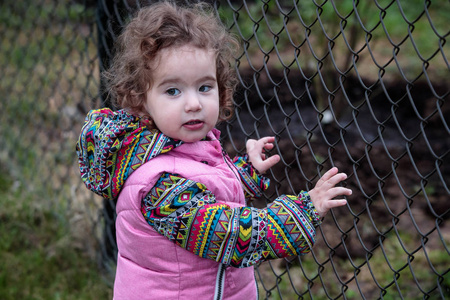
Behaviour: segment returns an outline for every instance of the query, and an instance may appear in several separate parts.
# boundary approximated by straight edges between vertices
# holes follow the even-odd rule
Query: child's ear
[[[148,105],[147,100],[146,98],[143,102],[142,107],[144,109],[143,114],[147,116],[151,117],[150,111]]]

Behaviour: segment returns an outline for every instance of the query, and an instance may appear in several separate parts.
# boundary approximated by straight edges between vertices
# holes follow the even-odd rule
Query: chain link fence
[[[262,206],[279,194],[311,189],[323,171],[335,165],[350,176],[345,184],[353,189],[348,206],[332,210],[318,230],[317,244],[310,255],[261,263],[255,270],[262,299],[443,299],[450,297],[449,163],[450,133],[448,122],[450,111],[448,103],[450,82],[448,45],[450,2],[443,0],[381,0],[365,1],[299,0],[257,1],[229,0],[212,2],[219,16],[230,30],[241,38],[242,48],[234,63],[241,82],[235,98],[236,111],[233,119],[220,127],[225,148],[232,155],[243,152],[246,139],[272,135],[276,136],[276,148],[271,152],[281,155],[281,162],[270,171],[271,187],[263,200],[252,205]],[[114,204],[95,197],[83,187],[76,163],[75,144],[87,110],[105,105],[100,73],[109,63],[115,38],[129,17],[140,7],[150,3],[136,0],[62,1],[22,1],[4,0],[0,5],[0,33],[2,40],[0,55],[0,109],[0,168],[13,178],[12,190],[25,190],[37,197],[40,205],[48,206],[68,218],[74,247],[79,247],[97,259],[113,279],[115,258]]]

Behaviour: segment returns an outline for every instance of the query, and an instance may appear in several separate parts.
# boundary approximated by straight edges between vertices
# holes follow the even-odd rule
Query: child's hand
[[[265,150],[270,150],[274,147],[273,143],[275,139],[274,137],[265,137],[258,140],[249,139],[246,144],[247,153],[249,158],[249,162],[251,162],[254,168],[258,170],[262,174],[278,162],[280,159],[279,155],[274,155],[267,158],[263,152],[265,148]]]
[[[310,197],[319,215],[323,218],[331,208],[345,205],[348,202],[344,199],[338,199],[334,200],[333,198],[343,195],[347,195],[348,196],[352,194],[352,190],[342,187],[336,187],[337,184],[347,178],[347,175],[344,173],[338,173],[338,169],[335,167],[333,167],[324,174],[316,184],[314,188],[309,192]]]

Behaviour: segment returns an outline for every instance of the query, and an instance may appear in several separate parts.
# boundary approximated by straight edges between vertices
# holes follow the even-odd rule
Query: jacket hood
[[[155,129],[149,130],[138,117],[133,116],[124,110],[114,111],[108,108],[89,111],[77,142],[76,149],[81,177],[88,189],[105,198],[116,200],[127,178],[139,167],[146,162],[160,154],[167,152],[182,144],[182,141],[171,139]]]

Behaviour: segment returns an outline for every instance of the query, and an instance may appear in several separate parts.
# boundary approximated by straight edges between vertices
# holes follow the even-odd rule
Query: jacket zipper
[[[223,297],[224,286],[225,274],[225,269],[226,269],[225,265],[221,264],[220,263],[218,270],[216,281],[215,291],[214,300],[221,300]]]
[[[253,273],[254,275],[254,280],[256,291],[256,297],[257,295],[256,299],[259,299],[259,291],[256,275],[256,271],[255,268]]]
[[[228,159],[227,158],[228,154],[226,152],[223,148],[222,146],[222,154],[224,161],[227,165],[228,167],[231,171],[237,180],[238,182],[242,182],[241,181],[237,174],[236,176],[235,169],[233,170],[232,166],[230,165],[233,165],[232,161]]]

